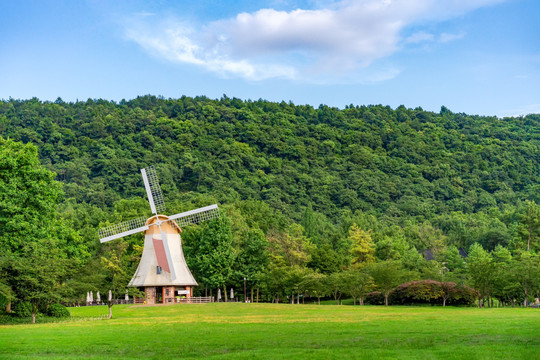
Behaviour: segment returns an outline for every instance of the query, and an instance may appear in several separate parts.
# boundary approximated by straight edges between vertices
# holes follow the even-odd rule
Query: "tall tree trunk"
[[[257,288],[257,293],[256,291],[257,297],[256,303],[257,302],[258,304],[259,300],[259,288]]]
[[[11,300],[7,302],[6,307],[5,309],[7,313],[11,313],[12,312],[11,307]]]
[[[383,295],[385,296],[385,306],[388,306],[388,294]]]
[[[112,317],[112,303],[109,303],[109,308],[108,306],[109,310],[109,314],[108,318],[111,319]]]
[[[223,289],[225,302],[228,302],[227,291],[226,287],[224,284]]]
[[[35,324],[36,317],[37,311],[38,313],[38,308],[37,304],[33,304],[32,302],[31,306],[32,310],[32,324]]]
[[[446,303],[446,297],[443,297],[443,307],[445,307]]]
[[[250,303],[251,302],[253,302],[254,298],[254,290],[252,286],[251,291]]]

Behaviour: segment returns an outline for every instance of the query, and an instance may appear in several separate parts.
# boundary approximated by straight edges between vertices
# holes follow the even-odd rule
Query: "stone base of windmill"
[[[193,286],[185,286],[181,287],[175,286],[155,286],[153,287],[146,287],[138,289],[144,291],[145,295],[144,299],[138,298],[134,301],[137,303],[144,303],[149,305],[160,304],[172,304],[182,302],[189,302],[193,295]]]

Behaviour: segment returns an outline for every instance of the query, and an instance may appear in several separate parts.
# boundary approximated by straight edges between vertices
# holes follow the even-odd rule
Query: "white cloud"
[[[405,43],[410,43],[415,44],[425,42],[430,42],[434,40],[435,36],[432,34],[425,32],[422,31],[414,33],[405,39]]]
[[[438,41],[442,43],[445,43],[457,40],[462,38],[467,34],[464,32],[459,32],[461,33],[454,34],[448,33],[444,33],[440,34]]]
[[[278,11],[273,9],[264,9],[251,13],[240,13],[235,17],[197,26],[175,21],[167,21],[150,27],[146,24],[128,22],[127,37],[140,45],[150,53],[173,62],[193,64],[225,76],[242,77],[251,80],[259,80],[276,77],[310,80],[318,74],[335,74],[339,76],[367,67],[375,61],[393,54],[405,45],[435,40],[435,35],[420,30],[402,41],[401,34],[406,27],[426,21],[440,21],[485,6],[500,2],[502,0],[450,0],[442,2],[434,0],[341,0],[321,3],[318,8],[307,10]],[[466,33],[451,34],[444,32],[436,39],[442,43],[462,38]],[[389,77],[382,76],[381,81]]]

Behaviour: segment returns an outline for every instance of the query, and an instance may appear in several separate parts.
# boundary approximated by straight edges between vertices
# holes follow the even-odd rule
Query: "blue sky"
[[[107,1],[103,0],[77,1],[0,0],[0,98],[55,100],[58,96],[67,101],[101,98],[117,101],[147,94],[171,97],[206,95],[211,98],[220,98],[223,94],[243,99],[281,101],[313,105],[326,104],[333,106],[380,104],[438,111],[443,104],[454,112],[502,116],[540,113],[540,2],[532,0],[412,0],[220,1],[207,0],[191,1]]]

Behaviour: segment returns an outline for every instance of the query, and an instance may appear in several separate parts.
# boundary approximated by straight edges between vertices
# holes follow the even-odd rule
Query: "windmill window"
[[[162,270],[162,267],[161,266],[157,266],[157,270],[156,268],[157,272],[157,274],[161,274]]]

